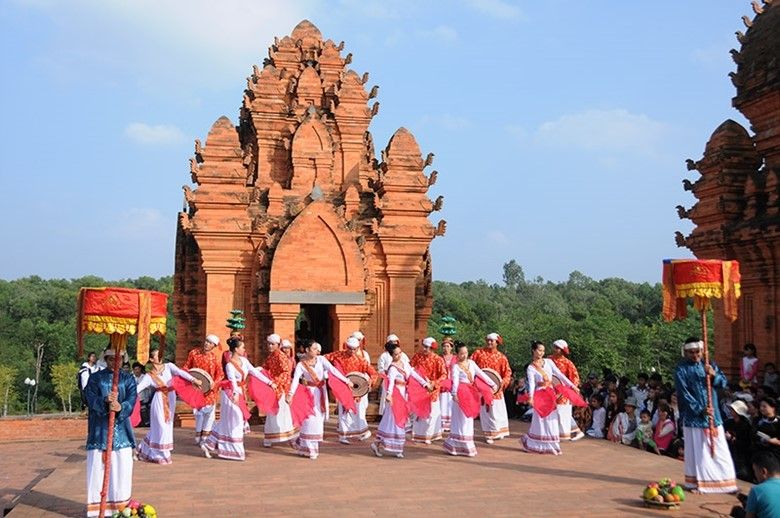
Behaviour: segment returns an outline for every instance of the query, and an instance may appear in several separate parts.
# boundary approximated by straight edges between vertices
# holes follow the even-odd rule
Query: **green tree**
[[[17,397],[15,382],[18,370],[10,366],[0,365],[0,409],[2,409],[2,415],[7,417],[9,410],[9,406],[12,406]]]
[[[53,384],[55,393],[61,400],[64,412],[72,412],[72,397],[77,388],[76,384],[79,367],[75,362],[54,364],[51,369],[51,380]]]

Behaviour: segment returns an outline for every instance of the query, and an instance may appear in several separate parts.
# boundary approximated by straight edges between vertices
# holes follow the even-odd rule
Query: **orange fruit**
[[[667,502],[673,502],[674,500],[674,496],[670,494],[668,494],[664,496],[664,501]]]

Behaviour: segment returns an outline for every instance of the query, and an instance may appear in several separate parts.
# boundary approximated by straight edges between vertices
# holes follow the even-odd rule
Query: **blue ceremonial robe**
[[[684,426],[695,428],[708,428],[709,424],[706,411],[707,407],[707,395],[704,362],[695,363],[686,358],[679,362],[675,374],[675,385],[678,401],[678,406]],[[715,371],[715,376],[712,380],[712,403],[715,426],[720,426],[722,421],[718,399],[717,390],[727,386],[727,379],[717,365],[710,363]]]
[[[105,400],[111,392],[113,372],[107,368],[90,375],[85,391],[85,397],[88,408],[88,434],[86,446],[86,450],[106,450],[108,427],[108,405]],[[114,426],[113,447],[114,451],[125,448],[135,448],[135,439],[131,423],[129,418],[133,410],[137,398],[136,383],[133,375],[124,371],[120,371],[118,387],[118,401],[121,405],[121,411],[116,414]]]

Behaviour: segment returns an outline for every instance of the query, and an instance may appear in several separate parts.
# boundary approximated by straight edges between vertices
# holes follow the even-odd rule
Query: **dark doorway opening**
[[[332,328],[330,310],[330,305],[322,304],[302,304],[300,313],[296,321],[296,344],[312,339],[321,344],[323,354],[333,351],[332,334]]]

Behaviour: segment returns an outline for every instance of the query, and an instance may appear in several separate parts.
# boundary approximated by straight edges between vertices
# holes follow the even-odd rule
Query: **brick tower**
[[[389,331],[398,335],[409,350],[425,334],[432,307],[430,241],[445,232],[444,220],[433,226],[427,216],[442,206],[441,196],[433,203],[426,194],[438,175],[435,171],[426,176],[423,170],[432,163],[433,154],[423,158],[415,138],[404,127],[397,130],[377,161],[369,125],[380,105],[367,103],[377,95],[378,86],[366,91],[367,73],[361,76],[348,68],[352,55],[341,56],[344,44],[324,39],[318,28],[305,19],[287,37],[276,39],[262,68],[256,66],[247,81],[237,127],[224,115],[213,124],[204,143],[195,141],[195,157],[190,160],[191,177],[197,188],[184,187],[185,210],[179,214],[176,247],[174,307],[177,324],[177,359],[201,342],[207,332],[226,336],[225,322],[232,308],[244,309],[247,319],[245,334],[249,357],[259,359],[264,336],[274,331],[285,338],[312,337],[323,343],[324,351],[337,348],[356,329],[365,332],[368,351],[375,360]]]
[[[744,343],[755,343],[761,361],[779,362],[780,357],[780,218],[778,199],[778,175],[780,171],[780,5],[765,0],[765,6],[753,1],[754,18],[742,17],[748,30],[736,33],[742,49],[730,51],[737,65],[737,71],[730,74],[737,91],[732,103],[750,122],[753,135],[735,121],[727,120],[716,129],[706,146],[702,160],[688,160],[688,170],[698,170],[701,176],[695,183],[683,180],[685,190],[691,190],[698,201],[690,210],[677,206],[680,217],[691,219],[696,226],[691,235],[684,237],[678,231],[677,243],[692,250],[699,259],[738,259],[741,264],[743,294],[739,304],[739,319],[731,325],[716,311],[716,360],[732,374],[739,373],[738,363]]]

